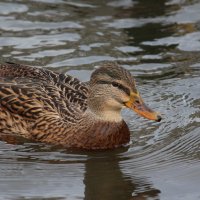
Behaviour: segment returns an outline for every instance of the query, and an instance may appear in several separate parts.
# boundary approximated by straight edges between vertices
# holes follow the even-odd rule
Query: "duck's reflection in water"
[[[124,159],[122,153],[127,149],[122,148],[117,150],[108,152],[98,152],[89,153],[85,168],[86,172],[84,177],[85,191],[85,196],[84,200],[133,200],[153,199],[159,199],[159,195],[160,191],[154,188],[151,183],[148,182],[147,178],[143,177],[130,176],[126,175],[121,171],[119,163]]]
[[[160,191],[154,187],[147,177],[140,175],[142,173],[137,173],[138,170],[133,160],[133,165],[132,170],[134,173],[134,175],[126,171],[126,165],[123,165],[123,168],[120,167],[120,162],[127,160],[129,160],[129,165],[131,161],[131,158],[125,156],[126,151],[127,153],[128,148],[121,148],[113,150],[107,151],[100,151],[84,152],[80,150],[76,151],[66,151],[59,147],[50,146],[46,148],[49,149],[49,152],[60,151],[62,156],[64,153],[67,158],[69,152],[71,156],[74,155],[82,155],[86,158],[80,162],[85,165],[84,167],[85,171],[83,179],[83,182],[85,186],[84,200],[144,200],[149,199],[154,200],[158,200]],[[21,139],[13,136],[14,135],[4,135],[0,134],[0,139],[5,141],[11,144],[22,144],[27,141]],[[62,161],[58,159],[43,160],[42,161],[40,157],[38,161],[43,162],[50,164],[69,164],[70,161],[61,159]],[[31,147],[32,151],[41,152],[40,148],[44,148],[46,145],[37,145],[37,143]],[[77,164],[81,161],[77,160]],[[17,160],[20,161],[20,158]],[[26,159],[29,160],[29,158]]]

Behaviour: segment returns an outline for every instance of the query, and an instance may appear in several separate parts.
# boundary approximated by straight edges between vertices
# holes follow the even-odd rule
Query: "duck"
[[[64,73],[58,73],[43,67],[38,67],[9,62],[0,64],[0,133],[5,135],[9,134],[32,140],[32,141],[65,146],[63,147],[70,148],[91,150],[100,149],[112,149],[123,146],[129,143],[130,139],[130,132],[128,127],[121,115],[121,109],[127,108],[150,120],[161,121],[161,117],[159,113],[152,110],[145,104],[136,87],[135,80],[129,71],[114,62],[108,62],[100,64],[92,73],[89,82],[82,82],[76,78]]]

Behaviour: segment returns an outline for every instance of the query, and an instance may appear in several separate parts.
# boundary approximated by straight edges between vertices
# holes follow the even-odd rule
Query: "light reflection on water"
[[[0,199],[83,199],[87,200],[142,199],[200,199],[199,185],[200,181],[199,167],[200,116],[200,67],[200,43],[199,16],[200,3],[196,1],[181,1],[177,0],[169,1],[142,0],[134,1],[129,0],[91,1],[34,0],[30,1],[19,0],[14,3],[10,1],[1,1],[0,6],[0,52],[2,61],[11,61],[44,66],[60,72],[68,73],[77,77],[84,81],[88,80],[92,70],[102,61],[117,61],[131,72],[136,78],[140,92],[147,103],[153,108],[160,111],[164,119],[161,123],[150,122],[125,109],[122,113],[132,132],[131,144],[127,147],[105,152],[74,152],[43,144],[34,144],[19,141],[19,145],[0,142]]]

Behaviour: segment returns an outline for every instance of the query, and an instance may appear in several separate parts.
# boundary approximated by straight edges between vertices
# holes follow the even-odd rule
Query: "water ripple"
[[[13,13],[20,13],[27,12],[28,10],[28,6],[27,6],[23,4],[10,3],[6,3],[0,2],[0,11],[1,15],[7,15]]]
[[[63,29],[70,29],[68,28],[80,29],[84,27],[78,23],[70,21],[60,22],[59,23],[55,22],[36,22],[38,21],[33,22],[29,21],[19,20],[13,19],[15,20],[9,19],[7,19],[6,24],[4,20],[5,19],[0,18],[0,26],[2,30],[9,31],[16,31],[33,30],[37,29],[44,30],[50,30],[62,28]]]

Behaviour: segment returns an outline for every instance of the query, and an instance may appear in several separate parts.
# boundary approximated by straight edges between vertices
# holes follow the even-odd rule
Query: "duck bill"
[[[131,93],[130,99],[129,101],[125,103],[126,107],[127,107],[133,110],[141,116],[142,116],[150,120],[159,121],[161,121],[161,116],[156,112],[149,108],[144,102],[138,92],[137,94],[135,93]]]

